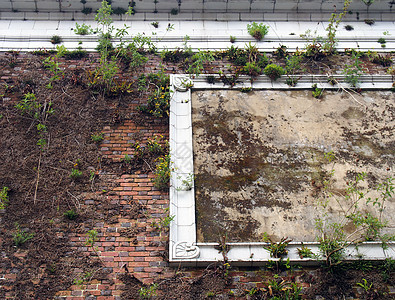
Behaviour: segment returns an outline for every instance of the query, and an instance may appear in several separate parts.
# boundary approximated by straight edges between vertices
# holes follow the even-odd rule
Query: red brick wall
[[[104,200],[112,208],[119,208],[119,214],[97,222],[93,220],[93,226],[87,229],[95,229],[99,234],[99,241],[95,243],[96,251],[85,245],[86,231],[82,231],[70,237],[71,246],[96,259],[96,252],[104,266],[110,272],[107,279],[90,281],[87,285],[73,285],[68,289],[57,293],[57,299],[107,299],[121,299],[121,295],[126,287],[120,277],[128,271],[144,284],[149,284],[173,277],[180,272],[179,268],[170,268],[166,260],[168,237],[167,232],[160,232],[152,226],[152,222],[157,221],[167,215],[165,211],[169,204],[169,196],[168,192],[156,190],[152,184],[153,173],[150,171],[146,173],[137,170],[128,174],[119,175],[119,172],[112,174],[100,172],[100,185],[94,192],[81,195],[85,198],[81,210],[99,210]],[[145,144],[149,138],[156,134],[162,134],[167,138],[169,133],[167,121],[153,119],[145,123],[134,119],[135,107],[145,99],[138,99],[130,104],[122,113],[131,116],[119,124],[110,125],[103,128],[104,140],[99,146],[99,150],[103,158],[111,161],[118,162],[127,154],[132,154],[131,143],[138,141]],[[246,297],[242,290],[249,290],[254,287],[263,288],[268,279],[273,278],[273,273],[268,271],[260,272],[256,269],[240,268],[232,268],[229,275],[230,285],[223,291],[223,297],[227,298],[227,292],[231,289],[239,291],[241,299]],[[22,65],[12,68],[4,67],[0,73],[0,80],[10,84],[25,72]],[[95,54],[90,60],[72,61],[62,61],[61,66],[68,69],[81,68],[86,69],[95,67]],[[185,282],[195,279],[206,272],[205,268],[186,268],[181,270]],[[2,268],[0,272],[7,281],[7,285],[1,285],[0,289],[8,290],[16,276],[11,269]],[[310,270],[307,269],[280,274],[285,278],[302,282],[301,274],[309,274]],[[144,73],[159,71],[160,58],[153,56],[145,68]],[[225,68],[227,62],[217,61],[210,66],[210,72],[217,72],[221,67]],[[165,65],[167,73],[183,72],[175,65]],[[32,59],[30,54],[21,53],[18,59],[23,60]],[[16,256],[23,260],[24,254],[22,250]],[[129,76],[136,77],[136,74],[122,73],[125,77]],[[75,268],[74,276],[82,271]],[[12,299],[12,293],[7,293],[7,298]],[[310,284],[300,283],[305,287]],[[2,53],[2,59],[7,54]],[[42,74],[47,74],[43,68]]]

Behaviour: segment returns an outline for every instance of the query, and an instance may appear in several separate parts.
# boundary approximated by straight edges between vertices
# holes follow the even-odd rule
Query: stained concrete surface
[[[347,183],[352,183],[356,173],[367,172],[366,180],[359,185],[370,192],[369,196],[377,196],[373,190],[380,182],[393,175],[393,160],[395,152],[393,132],[395,123],[394,94],[386,91],[357,94],[338,91],[325,91],[322,99],[313,98],[310,91],[254,91],[248,94],[233,90],[193,91],[192,98],[193,142],[195,171],[197,232],[198,242],[217,242],[220,235],[226,234],[229,242],[259,242],[265,231],[273,238],[289,237],[296,241],[315,241],[317,236],[316,219],[320,217],[328,224],[335,221],[346,225],[346,233],[351,234],[355,229],[345,216],[353,212],[352,199],[346,200],[344,191]],[[385,202],[385,210],[381,217],[388,221],[386,231],[393,234],[395,227],[395,203],[393,198]],[[376,217],[381,216],[362,200],[358,208],[363,212],[371,211]],[[326,209],[321,206],[322,201],[329,201]],[[333,161],[329,159],[330,153],[336,155]],[[333,197],[325,197],[329,192],[334,193]]]

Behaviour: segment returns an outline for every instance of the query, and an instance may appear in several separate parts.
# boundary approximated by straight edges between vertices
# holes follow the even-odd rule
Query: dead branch
[[[36,202],[38,188],[40,176],[40,169],[42,153],[40,150],[39,162],[38,160],[37,175],[36,185],[35,188],[34,198],[33,202],[35,206]]]

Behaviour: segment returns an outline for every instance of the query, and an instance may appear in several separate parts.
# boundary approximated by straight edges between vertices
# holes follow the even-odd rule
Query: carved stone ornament
[[[174,78],[174,86],[177,91],[182,92],[186,92],[193,84],[193,83],[190,78],[189,78],[185,76],[178,76]]]
[[[175,246],[175,258],[181,258],[188,259],[195,258],[199,257],[200,253],[200,250],[198,246],[194,245],[194,243],[190,242],[177,242]]]

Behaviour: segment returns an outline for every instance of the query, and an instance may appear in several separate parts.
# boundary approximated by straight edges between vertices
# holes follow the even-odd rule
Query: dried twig
[[[72,192],[67,191],[67,193],[71,196],[72,196],[73,199],[75,199],[74,203],[75,207],[79,210],[81,205],[80,204],[80,199],[71,193]]]
[[[341,89],[345,92],[356,102],[360,105],[366,107],[366,105],[357,100],[351,93],[351,92],[341,85],[338,80],[337,80],[328,73],[327,72],[327,77],[336,82],[336,83],[340,88]]]
[[[143,157],[142,159],[148,166],[152,173],[154,173],[153,169],[151,167],[148,163]]]
[[[39,183],[40,173],[40,169],[42,153],[40,150],[39,162],[38,160],[37,175],[36,184],[35,189],[34,198],[33,202],[35,206],[36,203],[37,193]]]

